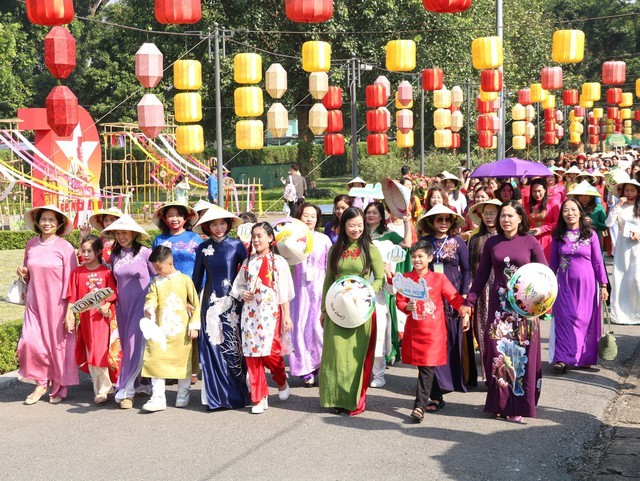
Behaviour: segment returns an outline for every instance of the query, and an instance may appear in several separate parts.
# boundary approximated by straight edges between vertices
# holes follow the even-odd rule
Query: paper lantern
[[[548,95],[547,91],[543,89],[541,83],[535,83],[530,85],[531,97],[531,102],[534,103],[542,102]]]
[[[385,87],[379,84],[377,85],[368,85],[365,90],[365,103],[368,108],[375,108],[385,106],[386,102]]]
[[[236,145],[238,149],[245,150],[258,150],[263,148],[264,144],[263,134],[264,130],[263,122],[259,120],[241,120],[236,123]]]
[[[589,135],[599,135],[600,133],[600,127],[597,125],[589,125],[587,131]]]
[[[640,109],[636,109],[634,113],[634,120],[640,122]]]
[[[524,136],[525,132],[525,128],[526,124],[525,121],[515,121],[513,122],[512,123],[512,132],[514,136]]]
[[[273,103],[267,112],[267,130],[276,138],[285,136],[289,128],[288,111],[281,103]]]
[[[606,85],[620,85],[625,83],[626,79],[626,63],[623,61],[608,61],[603,63],[602,68],[602,82]]]
[[[595,119],[602,119],[604,115],[604,112],[602,108],[594,108],[591,113]]]
[[[555,128],[554,131],[546,131],[544,135],[544,144],[547,145],[553,145],[557,142],[557,138],[555,132]]]
[[[376,155],[386,155],[388,152],[388,138],[386,134],[380,133],[375,133],[367,135],[367,151],[369,156]]]
[[[486,92],[481,88],[480,88],[478,97],[481,101],[486,102],[490,102],[494,101],[498,99],[498,93],[496,92]]]
[[[251,53],[241,53],[234,56],[234,81],[241,84],[255,84],[262,81],[262,59],[259,54]]]
[[[541,84],[543,89],[548,90],[552,90],[561,89],[563,85],[563,72],[561,67],[544,67],[541,71]]]
[[[328,80],[328,76],[326,72],[312,72],[309,76],[309,90],[311,94],[314,99],[319,100],[323,99],[327,93],[329,89]]]
[[[397,132],[396,141],[398,147],[403,148],[410,148],[414,146],[414,130],[409,130],[408,132],[404,133],[400,131]]]
[[[410,109],[413,107],[414,103],[412,100],[408,105],[404,105],[399,102],[397,98],[398,94],[399,93],[395,92],[394,97],[394,105],[397,110],[406,109]]]
[[[531,105],[527,105],[525,108],[525,120],[529,122],[531,122],[536,116],[536,109]]]
[[[578,121],[582,121],[586,113],[585,108],[580,106],[576,106],[573,110],[574,118]]]
[[[601,97],[601,88],[600,83],[596,82],[587,82],[582,85],[582,100],[587,101],[599,101]]]
[[[146,88],[155,88],[163,78],[163,55],[157,47],[152,43],[144,43],[138,50],[135,55],[135,74],[140,83]]]
[[[564,115],[562,110],[556,110],[555,117],[556,122],[558,123],[562,123],[564,120]]]
[[[38,25],[53,26],[68,24],[73,20],[75,14],[74,9],[73,0],[26,0],[26,6],[27,16],[30,22]]]
[[[621,100],[619,104],[620,108],[621,107],[627,108],[633,106],[633,94],[630,92],[623,92],[621,96]]]
[[[291,21],[299,23],[318,23],[326,21],[332,18],[333,14],[333,0],[285,0],[285,11],[286,15]]]
[[[322,135],[326,130],[328,126],[328,112],[324,106],[320,103],[315,103],[309,111],[308,122],[309,129],[316,135]]]
[[[599,135],[590,135],[589,138],[589,144],[593,145],[597,145],[599,142]]]
[[[487,114],[483,114],[478,116],[476,124],[476,130],[480,132],[481,131],[485,131],[490,130],[490,129],[492,125],[492,115]]]
[[[158,22],[164,24],[190,24],[197,23],[202,18],[201,0],[155,0],[155,16]]]
[[[416,43],[412,40],[394,40],[388,42],[386,45],[386,68],[393,72],[407,72],[415,69],[416,59]]]
[[[452,142],[450,148],[453,149],[459,149],[461,145],[461,137],[459,133],[452,133]]]
[[[444,129],[442,130],[436,130],[434,133],[434,144],[436,148],[451,148],[453,135],[452,131],[448,129]]]
[[[521,121],[525,119],[525,107],[519,103],[518,103],[513,106],[511,113],[512,115],[512,120],[517,121]]]
[[[249,87],[240,87],[235,89],[234,94],[234,102],[235,114],[240,117],[258,117],[262,115],[264,110],[262,89],[258,87],[253,86]]]
[[[464,100],[464,94],[462,88],[458,86],[455,86],[450,89],[451,95],[451,100],[452,104],[456,107],[460,107],[462,104]]]
[[[202,126],[195,124],[197,125],[181,125],[177,127],[175,132],[176,138],[176,149],[179,154],[186,155],[201,153],[204,151],[204,135]]]
[[[391,95],[391,86],[390,82],[387,78],[387,77],[383,75],[379,75],[374,82],[374,85],[382,85],[385,89],[385,93],[387,101]]]
[[[606,90],[606,101],[608,104],[612,104],[616,105],[620,103],[622,100],[622,89],[620,88],[610,88]]]
[[[46,108],[47,122],[52,131],[61,137],[66,137],[71,135],[78,124],[78,100],[71,90],[65,86],[55,86],[46,98]]]
[[[494,135],[498,133],[501,129],[501,123],[500,118],[496,115],[491,115],[490,118],[490,122],[489,129],[492,133]]]
[[[468,9],[471,5],[471,0],[422,0],[423,5],[426,10],[435,13],[457,13],[462,12]]]
[[[476,107],[479,114],[488,114],[493,112],[493,107],[491,102],[483,101],[482,102],[479,98],[477,99],[476,100]]]
[[[584,128],[581,122],[575,121],[570,123],[570,127],[569,129],[570,133],[574,133],[583,134],[584,132]]]
[[[344,129],[343,122],[343,115],[341,110],[328,110],[328,114],[327,127],[326,132],[331,133],[335,133],[340,132]]]
[[[562,99],[563,105],[568,106],[573,106],[578,105],[579,101],[579,97],[580,93],[577,89],[569,89],[563,91],[562,95]]]
[[[636,80],[636,85],[635,83],[636,89],[636,97],[640,97],[640,78]]]
[[[522,150],[526,149],[527,142],[526,141],[526,137],[523,136],[525,135],[515,135],[512,139],[512,146],[514,150]]]
[[[55,78],[68,78],[75,67],[76,63],[76,42],[74,38],[66,28],[61,26],[54,26],[44,39],[45,64],[51,73]]]
[[[400,110],[396,112],[396,123],[398,131],[405,135],[412,130],[414,122],[413,113],[411,110],[405,110]],[[451,116],[451,114],[448,115]]]
[[[195,60],[179,60],[174,63],[174,87],[179,90],[199,90],[202,86],[202,66],[200,62]]]
[[[584,49],[585,37],[584,32],[577,30],[560,30],[555,32],[554,31],[552,47],[552,58],[554,62],[561,63],[573,63],[582,62],[584,55]]]
[[[463,128],[464,124],[464,118],[463,114],[459,111],[458,111],[451,113],[451,124],[450,128],[454,133],[458,132]]]
[[[575,132],[571,132],[569,137],[570,141],[570,143],[576,145],[581,143],[581,138],[582,138],[581,134]]]
[[[579,105],[584,108],[587,109],[589,109],[593,107],[593,101],[583,99],[581,95],[581,99]]]
[[[369,132],[386,132],[390,126],[388,120],[387,114],[383,110],[376,109],[372,110],[368,110],[366,113],[366,127]]]
[[[555,120],[546,120],[544,126],[544,131],[546,132],[555,131],[556,125]]]
[[[524,106],[531,104],[531,94],[530,89],[526,88],[527,89],[520,89],[518,92],[518,103]]]
[[[444,85],[444,74],[442,69],[436,68],[432,68],[428,69],[422,69],[422,86],[423,90],[427,91],[431,91],[438,90],[442,89]]]
[[[556,129],[556,136],[558,139],[562,139],[564,136],[564,128],[561,126],[557,126]]]
[[[324,151],[326,156],[333,155],[343,155],[345,152],[345,142],[343,134],[327,134],[324,138]]]
[[[503,72],[500,70],[483,70],[481,73],[481,87],[482,91],[487,92],[498,92],[502,91],[503,85]]]
[[[434,106],[437,108],[442,108],[446,109],[450,107],[452,103],[451,91],[445,88],[433,91]]]
[[[546,98],[543,99],[540,103],[541,108],[546,109],[555,109],[556,104],[556,100],[555,95],[547,94]]]
[[[490,149],[493,145],[493,134],[489,131],[482,131],[478,133],[478,144],[480,148]]]
[[[274,63],[265,71],[265,89],[273,99],[281,99],[287,89],[287,72],[280,63]]]
[[[302,50],[302,67],[305,72],[327,72],[331,66],[331,46],[329,43],[321,41],[308,41],[303,43]]]
[[[449,128],[451,125],[451,112],[447,109],[437,109],[434,113],[434,127],[439,130]]]
[[[413,101],[413,90],[411,85],[408,81],[404,80],[399,84],[397,93],[398,93],[397,97],[397,101],[401,104],[406,107]]]
[[[490,37],[485,37],[477,38],[472,41],[472,60],[474,68],[479,70],[494,69],[503,65],[503,40],[496,36],[492,36]]]
[[[329,86],[327,92],[322,99],[322,102],[326,109],[331,110],[340,109],[343,104],[343,92],[342,88],[335,86]]]
[[[536,130],[535,125],[531,122],[527,122],[525,125],[525,137],[530,140],[531,139],[535,136]]]
[[[188,92],[186,93],[180,93],[174,96],[174,105],[175,121],[180,122],[188,123],[199,122],[202,118],[202,102],[200,93]]]
[[[138,122],[139,129],[149,138],[155,138],[161,133],[165,126],[165,122],[164,107],[160,100],[153,94],[145,94],[137,106]]]
[[[618,108],[616,107],[611,107],[607,108],[607,120],[615,120],[620,118],[620,112]]]
[[[386,121],[385,125],[389,127],[390,127],[391,123],[391,114],[389,110],[385,107],[380,107],[376,110],[383,112],[385,116],[386,120]]]

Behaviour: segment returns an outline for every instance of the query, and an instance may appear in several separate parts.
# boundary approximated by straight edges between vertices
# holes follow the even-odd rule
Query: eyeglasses
[[[480,214],[484,217],[488,217],[490,218],[495,217],[499,214],[497,212],[489,211],[484,212],[484,211]]]
[[[434,222],[447,223],[451,223],[453,219],[450,217],[436,217],[434,220]]]

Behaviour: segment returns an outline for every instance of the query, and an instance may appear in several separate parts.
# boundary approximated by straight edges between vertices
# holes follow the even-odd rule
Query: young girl
[[[94,235],[87,235],[80,244],[80,251],[85,260],[84,265],[78,267],[72,272],[67,292],[67,299],[69,303],[66,316],[69,322],[75,322],[75,315],[71,310],[71,305],[90,293],[103,289],[109,288],[113,290],[113,295],[101,302],[100,307],[90,309],[79,314],[80,322],[77,329],[76,361],[81,370],[90,373],[92,379],[94,392],[94,404],[106,403],[108,395],[112,389],[112,384],[117,378],[119,367],[119,349],[115,350],[113,358],[110,351],[111,321],[115,321],[115,302],[117,298],[115,280],[110,270],[101,263],[103,245],[101,239]]]
[[[99,210],[89,218],[88,223],[79,227],[81,239],[83,239],[91,233],[91,228],[92,228],[100,232],[125,214],[119,209],[115,207],[112,207],[107,209]],[[102,252],[102,260],[105,265],[109,266],[111,261],[111,253],[115,244],[115,240],[108,237],[102,237],[101,240],[103,245]]]
[[[264,221],[254,225],[252,229],[252,248],[256,252],[243,262],[241,269],[233,284],[231,295],[237,299],[244,301],[241,317],[242,345],[249,375],[251,399],[254,404],[250,412],[261,415],[268,406],[267,397],[269,392],[264,368],[269,368],[278,387],[279,397],[283,401],[289,398],[290,391],[286,376],[281,344],[281,331],[288,332],[293,328],[288,305],[294,296],[294,288],[289,266],[286,260],[275,253],[275,236],[272,226]]]

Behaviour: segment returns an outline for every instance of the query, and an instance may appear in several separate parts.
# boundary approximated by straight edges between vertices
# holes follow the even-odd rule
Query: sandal
[[[416,406],[411,413],[410,416],[414,419],[419,423],[423,422],[424,416],[424,410],[421,406]]]
[[[426,412],[433,413],[437,412],[438,411],[443,408],[446,404],[446,403],[443,398],[439,400],[431,400],[427,405]]]
[[[561,362],[557,362],[553,364],[553,369],[555,373],[563,374],[567,372],[567,366],[565,363]]]
[[[523,416],[507,416],[505,417],[506,421],[516,423],[522,423],[523,421]]]

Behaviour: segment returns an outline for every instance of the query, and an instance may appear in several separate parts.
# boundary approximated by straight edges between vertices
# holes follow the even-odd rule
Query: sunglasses
[[[453,219],[450,217],[436,217],[433,222],[437,222],[444,223],[442,222],[451,223]]]

